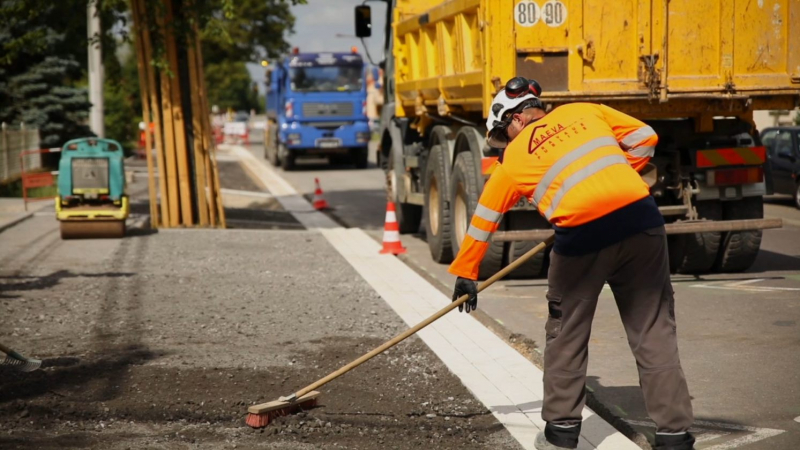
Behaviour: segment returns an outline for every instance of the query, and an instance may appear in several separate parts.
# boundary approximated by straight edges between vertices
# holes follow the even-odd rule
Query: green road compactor
[[[125,190],[125,176],[122,146],[114,140],[95,138],[82,138],[69,141],[64,145],[59,165],[58,194],[55,204],[57,218],[60,222],[61,239],[102,238],[123,238],[126,230],[125,221],[129,214],[129,202]]]

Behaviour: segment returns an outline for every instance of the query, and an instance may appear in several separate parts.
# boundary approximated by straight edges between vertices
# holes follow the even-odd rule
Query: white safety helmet
[[[506,85],[494,98],[492,102],[486,124],[487,132],[487,142],[490,147],[503,149],[508,145],[508,137],[506,130],[511,121],[512,115],[530,107],[544,108],[538,96],[541,92],[541,88],[535,80],[529,80],[522,77],[514,77]]]

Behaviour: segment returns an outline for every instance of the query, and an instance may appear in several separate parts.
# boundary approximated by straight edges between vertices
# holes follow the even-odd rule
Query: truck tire
[[[397,193],[396,184],[400,182],[402,174],[402,168],[395,169],[394,154],[389,155],[387,178],[387,186],[391,200],[395,203],[396,211],[396,216],[400,234],[418,233],[422,217],[422,206],[400,202]]]
[[[449,187],[450,182],[449,175],[449,164],[446,150],[440,145],[434,145],[431,149],[425,169],[425,201],[424,210],[426,237],[432,258],[438,263],[450,263],[453,258],[451,231],[451,217]]]
[[[546,228],[550,228],[547,223],[536,211],[514,211],[507,213],[506,218],[509,230],[528,230]],[[532,257],[520,267],[509,274],[508,278],[522,279],[529,278],[538,278],[547,273],[546,272],[548,248],[544,251],[537,254]],[[540,243],[542,241],[511,241],[508,246],[508,263],[510,264]]]
[[[295,160],[297,156],[290,152],[283,144],[279,144],[278,149],[278,153],[280,153],[280,160],[281,166],[284,171],[293,171],[296,167]]]
[[[461,243],[466,235],[470,220],[477,207],[479,196],[482,189],[482,181],[477,178],[477,163],[471,152],[462,152],[457,155],[453,170],[450,189],[453,226],[452,239],[453,254],[457,254]],[[480,265],[479,272],[479,279],[486,279],[504,267],[504,260],[505,246],[503,242],[495,242],[490,240],[488,249]],[[501,222],[500,229],[504,228],[505,223]]]
[[[677,268],[677,272],[685,274],[698,274],[711,272],[716,261],[722,236],[721,232],[707,232],[681,235],[672,242],[678,243],[679,248],[670,253],[681,261],[671,265]],[[711,220],[722,220],[722,206],[719,200],[696,202],[696,207],[700,218]]]
[[[362,148],[358,148],[351,150],[351,157],[356,169],[366,169],[368,166],[368,147],[364,147]]]
[[[747,270],[754,262],[758,254],[762,237],[762,230],[743,231],[723,233],[722,242],[716,266],[716,272],[741,272]],[[730,220],[755,219],[763,218],[763,197],[746,197],[738,201],[726,202],[722,204],[723,220]]]

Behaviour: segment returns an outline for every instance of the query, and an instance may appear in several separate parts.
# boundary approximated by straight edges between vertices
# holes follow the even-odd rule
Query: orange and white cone
[[[327,202],[324,198],[322,188],[321,190],[319,179],[315,177],[315,190],[314,194],[313,207],[317,210],[322,210],[328,208],[329,206]]]
[[[399,227],[396,217],[396,211],[394,202],[388,201],[387,207],[383,240],[383,249],[378,253],[385,254],[391,254],[396,255],[406,253],[406,249],[402,245],[400,240]]]

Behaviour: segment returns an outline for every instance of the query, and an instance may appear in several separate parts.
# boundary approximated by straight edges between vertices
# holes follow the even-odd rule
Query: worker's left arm
[[[599,105],[607,122],[611,127],[616,139],[623,150],[628,161],[635,170],[640,171],[646,166],[649,160],[653,155],[658,141],[658,137],[653,128],[641,121],[635,118],[609,107],[603,105]]]
[[[449,273],[476,281],[480,264],[488,248],[492,233],[496,231],[504,213],[514,206],[521,196],[514,181],[501,164],[496,164],[491,176],[485,185],[470,223],[467,233],[461,245],[459,252],[449,269]]]

